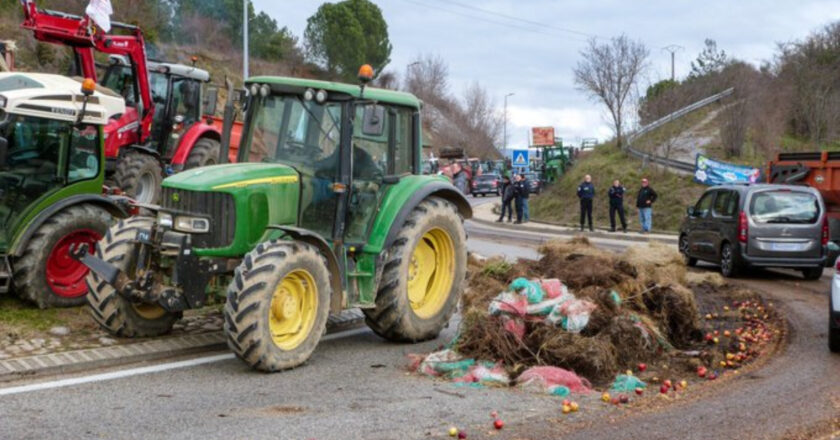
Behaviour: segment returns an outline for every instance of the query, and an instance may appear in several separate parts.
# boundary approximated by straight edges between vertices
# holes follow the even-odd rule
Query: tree
[[[700,77],[715,73],[720,72],[726,67],[729,62],[726,52],[718,49],[715,40],[709,39],[705,39],[704,44],[705,46],[695,61],[691,62],[691,70],[690,77]]]
[[[389,40],[387,25],[378,6],[367,0],[345,0],[338,3],[324,3],[315,14],[308,19],[304,37],[306,51],[311,60],[318,64],[331,74],[347,81],[355,81],[358,68],[363,64],[371,64],[376,72],[380,72],[389,64],[392,46]]]
[[[627,99],[634,90],[641,75],[646,68],[649,51],[643,43],[631,41],[626,35],[612,38],[608,43],[601,44],[594,38],[589,40],[588,47],[580,52],[583,58],[574,69],[575,81],[578,88],[588,94],[591,99],[602,102],[607,108],[611,117],[618,147],[622,146],[623,139],[624,121]]]

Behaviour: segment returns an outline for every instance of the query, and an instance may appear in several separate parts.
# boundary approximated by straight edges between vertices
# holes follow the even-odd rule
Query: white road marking
[[[234,359],[235,355],[230,353],[202,357],[186,360],[130,369],[51,381],[6,388],[0,388],[0,396],[26,393],[51,389],[112,380],[140,375],[157,373],[170,370],[192,367]],[[366,328],[359,328],[331,334],[322,338],[321,342],[363,333],[371,331]]]

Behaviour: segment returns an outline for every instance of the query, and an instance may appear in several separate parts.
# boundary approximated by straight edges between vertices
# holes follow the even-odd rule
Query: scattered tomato
[[[504,423],[502,420],[498,419],[496,419],[493,425],[496,430],[500,430],[504,427]]]

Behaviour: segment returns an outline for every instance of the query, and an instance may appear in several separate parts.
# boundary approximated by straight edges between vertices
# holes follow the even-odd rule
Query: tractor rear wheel
[[[23,255],[13,261],[14,288],[21,297],[36,304],[41,308],[78,306],[84,304],[88,289],[85,283],[88,268],[69,256],[70,245],[86,243],[92,246],[104,235],[112,221],[110,214],[101,208],[93,205],[81,204],[62,210],[46,220],[38,229],[28,243]]]
[[[185,169],[189,169],[218,164],[219,160],[221,147],[218,141],[208,138],[200,138],[194,145],[185,163]]]
[[[87,297],[93,319],[104,329],[114,335],[122,337],[149,337],[161,335],[170,332],[175,322],[181,317],[181,313],[168,312],[159,305],[151,304],[132,303],[121,295],[111,286],[97,276],[94,272],[89,272],[87,279],[89,289]],[[155,221],[148,217],[133,217],[120,221],[109,229],[96,248],[96,256],[124,271],[132,259],[130,255],[135,250],[132,241],[140,228],[149,229]]]
[[[154,204],[158,202],[161,194],[162,172],[161,166],[158,160],[150,154],[146,154],[139,151],[130,151],[120,158],[117,164],[113,179],[119,188],[138,202],[146,204]]]
[[[415,342],[435,338],[448,323],[460,300],[466,269],[466,237],[461,216],[453,204],[441,198],[430,197],[419,204],[401,227],[400,232],[388,251],[377,295],[375,309],[364,310],[367,324],[375,333],[389,340],[405,342]]]
[[[224,308],[225,330],[229,347],[242,360],[257,370],[272,372],[297,367],[308,360],[325,332],[329,313],[331,293],[330,275],[325,259],[315,247],[304,243],[287,241],[271,241],[260,244],[246,256],[236,270],[227,293],[227,300]]]

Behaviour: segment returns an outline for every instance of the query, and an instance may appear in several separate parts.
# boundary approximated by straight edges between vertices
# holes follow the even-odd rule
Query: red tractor
[[[157,203],[161,193],[160,185],[164,176],[186,169],[235,160],[241,133],[241,124],[234,124],[227,157],[220,157],[222,121],[213,115],[217,96],[216,90],[205,93],[203,85],[210,81],[209,73],[194,66],[147,61],[144,36],[140,27],[114,22],[111,26],[121,31],[120,35],[106,34],[90,18],[37,9],[34,0],[22,0],[24,15],[23,28],[31,30],[39,41],[69,46],[73,48],[83,77],[98,80],[93,50],[111,55],[102,84],[125,99],[126,112],[112,119],[105,129],[105,152],[108,179],[139,203]]]

